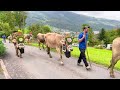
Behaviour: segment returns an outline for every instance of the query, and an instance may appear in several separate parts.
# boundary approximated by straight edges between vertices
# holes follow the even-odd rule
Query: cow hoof
[[[49,57],[52,58],[52,56]]]
[[[114,75],[110,75],[111,78],[115,78],[115,76]]]
[[[63,62],[60,63],[63,67],[64,63]]]
[[[49,57],[52,58],[51,54]]]
[[[20,58],[23,58],[21,55]]]
[[[19,57],[19,55],[15,55],[18,57]]]

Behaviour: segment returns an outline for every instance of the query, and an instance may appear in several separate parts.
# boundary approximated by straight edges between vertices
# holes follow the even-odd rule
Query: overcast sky
[[[120,11],[71,11],[78,14],[81,14],[94,17],[99,18],[103,18],[115,20],[119,20],[120,22]]]

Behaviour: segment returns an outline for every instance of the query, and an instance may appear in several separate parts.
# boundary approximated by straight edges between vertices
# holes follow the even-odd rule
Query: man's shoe
[[[91,69],[90,66],[87,66],[86,69],[89,70]]]
[[[77,66],[84,66],[80,63],[77,63]]]

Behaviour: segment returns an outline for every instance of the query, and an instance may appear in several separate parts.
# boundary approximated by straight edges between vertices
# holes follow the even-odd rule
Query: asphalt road
[[[38,48],[30,46],[25,46],[25,53],[23,54],[23,58],[20,58],[15,55],[15,49],[12,43],[8,43],[8,40],[7,43],[5,45],[7,48],[7,53],[5,57],[4,56],[3,61],[6,67],[8,72],[12,79],[112,79],[109,76],[109,70],[106,69],[108,68],[99,65],[93,64],[92,65],[92,69],[91,71],[87,71],[83,65],[83,67],[79,66],[76,65],[77,59],[72,57],[70,58],[63,57],[65,65],[63,66],[61,66],[59,60],[58,62],[59,56],[59,54],[53,52],[51,53],[53,57],[54,58],[49,58],[49,57],[46,52],[47,51],[41,50],[38,49]],[[115,73],[116,79],[120,79],[120,73],[117,71],[115,71]]]

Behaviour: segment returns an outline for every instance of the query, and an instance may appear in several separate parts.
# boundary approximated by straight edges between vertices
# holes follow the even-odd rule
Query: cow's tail
[[[109,67],[108,68],[108,69],[111,68],[112,64],[112,60],[111,59]]]
[[[110,64],[110,67],[109,65],[108,69],[111,68],[112,64]]]

